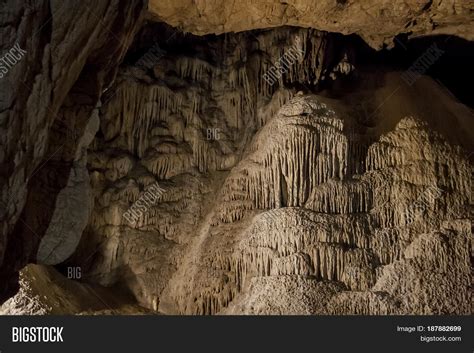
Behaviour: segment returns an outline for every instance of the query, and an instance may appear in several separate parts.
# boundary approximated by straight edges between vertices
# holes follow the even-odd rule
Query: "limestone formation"
[[[450,38],[468,53],[473,45],[459,38],[429,37],[422,40],[439,43],[444,55],[409,83],[404,75],[409,59],[427,46],[407,42],[392,50],[373,50],[392,46],[394,37],[448,34],[472,40],[472,4],[464,1],[325,1],[311,2],[239,1],[149,1],[75,2],[62,8],[60,2],[36,1],[28,8],[12,1],[0,17],[3,51],[19,47],[26,52],[1,80],[0,103],[0,296],[0,314],[256,314],[351,315],[472,314],[472,181],[474,141],[472,103],[444,72],[461,52],[447,53]],[[452,95],[443,83],[455,89]]]
[[[198,314],[231,313],[285,313],[293,306],[284,301],[313,282],[321,285],[296,304],[295,313],[369,314],[433,314],[470,312],[470,271],[471,223],[465,211],[470,202],[472,168],[456,147],[452,147],[440,136],[430,131],[418,118],[404,117],[391,132],[369,147],[366,159],[367,172],[359,176],[348,174],[347,137],[340,133],[343,123],[335,111],[314,97],[298,97],[289,102],[255,137],[255,153],[247,155],[227,177],[218,203],[212,212],[215,218],[191,247],[187,257],[194,258],[177,271],[165,293],[165,304],[159,307],[166,313],[174,304],[176,312]],[[441,194],[427,200],[426,209],[412,222],[406,219],[406,210],[429,185],[439,185]],[[281,129],[285,134],[276,133],[279,119],[297,127],[300,132],[299,138],[292,138],[291,128]],[[315,155],[305,152],[304,145],[311,145],[313,140],[322,143],[311,148]],[[324,296],[320,291],[332,293],[324,305],[315,303]],[[435,176],[440,164],[447,166],[444,177]],[[284,152],[273,149],[278,142],[286,146]],[[300,153],[286,159],[294,148]],[[340,129],[319,131],[319,126],[327,129],[336,126]],[[270,288],[283,293],[274,295],[269,294]],[[305,129],[312,138],[303,138]],[[314,171],[315,175],[305,175],[304,171]],[[340,286],[326,288],[323,283]],[[259,172],[260,165],[268,174]],[[267,154],[279,158],[266,159]],[[274,133],[265,135],[266,128]],[[285,141],[288,137],[295,146]],[[451,161],[460,161],[455,167]],[[417,298],[422,292],[425,299]]]

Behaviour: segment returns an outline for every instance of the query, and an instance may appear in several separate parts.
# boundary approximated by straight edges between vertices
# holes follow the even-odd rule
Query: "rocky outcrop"
[[[110,288],[105,288],[95,285],[91,285],[68,279],[51,267],[31,264],[20,270],[20,288],[18,293],[0,306],[0,315],[106,315],[154,314],[153,312],[137,305],[132,297],[116,289]]]
[[[474,32],[472,18],[473,5],[470,1],[458,0],[442,1],[438,0],[406,1],[392,1],[366,0],[362,2],[341,0],[309,1],[294,1],[284,2],[272,0],[256,1],[248,0],[233,2],[214,0],[195,1],[191,0],[173,1],[150,0],[149,11],[152,17],[185,31],[200,35],[213,33],[217,34],[288,25],[314,28],[319,30],[347,34],[356,33],[373,47],[380,48],[384,45],[392,46],[394,37],[402,33],[414,36],[441,34],[455,35],[472,41]]]

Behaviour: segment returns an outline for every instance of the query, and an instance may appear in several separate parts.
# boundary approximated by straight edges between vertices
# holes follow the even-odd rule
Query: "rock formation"
[[[377,0],[366,0],[362,2],[342,0],[304,1],[292,1],[284,2],[272,0],[263,0],[259,1],[243,0],[231,3],[217,0],[207,0],[197,1],[187,0],[173,1],[151,0],[149,6],[150,16],[179,28],[184,31],[200,35],[214,33],[238,32],[248,30],[282,26],[286,25],[315,28],[326,31],[347,34],[356,33],[362,37],[371,45],[378,48],[384,45],[393,45],[393,38],[401,33],[416,36],[431,34],[443,34],[456,35],[471,40],[473,39],[473,28],[472,13],[474,6],[471,2],[462,0],[383,1]]]
[[[452,147],[440,136],[431,132],[419,118],[403,117],[394,129],[369,147],[365,162],[366,172],[360,175],[347,174],[351,154],[348,150],[348,138],[341,133],[343,122],[331,108],[314,97],[299,97],[289,102],[256,137],[256,152],[248,155],[228,176],[213,212],[215,217],[189,251],[188,258],[172,279],[163,299],[162,312],[174,309],[181,313],[210,314],[223,312],[240,313],[290,313],[287,305],[298,313],[343,314],[418,314],[470,313],[470,259],[471,223],[466,212],[470,204],[471,176],[472,168],[458,148]],[[412,219],[407,217],[407,210],[433,186],[440,189],[439,194],[425,196],[425,207]],[[302,301],[291,305],[284,301],[303,293]],[[298,138],[294,138],[291,127],[282,128],[282,124],[288,124],[298,131]],[[446,173],[441,180],[436,172],[442,166]],[[285,146],[284,151],[274,150],[274,144]],[[273,290],[284,296],[270,294]],[[327,303],[318,302],[322,296]],[[424,299],[418,297],[422,291]]]
[[[35,1],[28,4],[16,1],[8,1],[2,5],[1,20],[2,52],[6,52],[17,43],[26,53],[23,59],[13,66],[1,81],[1,103],[0,185],[1,189],[0,272],[0,297],[4,298],[17,291],[18,271],[29,262],[36,261],[36,250],[47,228],[55,206],[55,195],[68,184],[68,176],[75,161],[79,141],[102,92],[113,80],[116,70],[133,38],[133,34],[139,27],[145,3],[134,1],[125,6],[119,1],[94,3],[90,2],[73,2]],[[54,232],[61,232],[61,216],[56,212],[55,228]],[[63,226],[69,232],[73,232],[70,222],[65,220]],[[81,221],[74,232],[80,234],[85,222]]]
[[[127,315],[154,314],[154,312],[137,305],[132,297],[114,288],[104,288],[96,285],[81,283],[67,279],[51,267],[30,264],[21,271],[20,278],[20,289],[16,295],[5,302],[0,308],[0,315],[66,315],[70,314],[85,315]]]
[[[0,293],[2,314],[150,314],[471,314],[472,246],[472,174],[474,146],[472,104],[465,95],[453,96],[429,67],[409,83],[404,72],[413,62],[402,57],[412,55],[409,41],[392,50],[375,51],[357,37],[338,34],[358,33],[371,47],[391,46],[396,35],[452,34],[472,40],[471,4],[459,1],[434,1],[357,4],[345,1],[289,4],[270,1],[227,3],[207,0],[198,2],[130,1],[106,1],[92,7],[87,1],[65,6],[64,16],[59,16],[61,4],[41,0],[26,8],[13,3],[0,19],[5,51],[17,43],[28,53],[2,79],[0,119],[0,204]],[[430,37],[427,43],[439,45],[441,67],[448,66],[450,37]],[[69,277],[69,269],[80,269],[81,276]],[[57,301],[46,292],[54,291]]]

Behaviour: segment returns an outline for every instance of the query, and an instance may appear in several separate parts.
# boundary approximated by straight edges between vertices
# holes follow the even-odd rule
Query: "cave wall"
[[[332,39],[314,30],[287,27],[276,30],[225,36],[190,37],[179,34],[168,40],[174,31],[168,27],[150,24],[136,38],[135,43],[120,70],[116,82],[104,96],[104,103],[100,111],[101,128],[89,154],[89,164],[95,207],[81,245],[71,264],[84,266],[84,259],[88,259],[86,278],[105,285],[121,283],[134,292],[142,304],[157,309],[157,299],[171,276],[182,261],[188,244],[197,236],[196,228],[207,213],[214,194],[218,191],[224,177],[239,161],[253,135],[286,102],[296,93],[291,84],[298,82],[314,85],[330,73],[338,58],[342,59],[343,53],[333,50],[334,55],[325,53],[326,43]],[[133,223],[122,215],[156,182],[164,190],[159,203],[148,209]],[[295,58],[295,66],[279,79],[280,84],[263,79],[264,75],[287,50],[301,51],[301,56]],[[154,48],[159,48],[160,55],[150,55]]]
[[[456,1],[356,4],[350,2],[286,3],[263,2],[225,5],[214,2],[150,2],[148,14],[152,21],[144,23],[145,1],[63,2],[11,3],[0,19],[4,51],[18,43],[27,53],[1,80],[0,151],[1,214],[0,263],[1,297],[3,301],[18,289],[18,271],[29,262],[65,266],[78,266],[84,270],[83,282],[114,288],[119,294],[130,292],[140,305],[155,311],[186,314],[427,314],[470,313],[470,283],[472,236],[472,163],[468,152],[473,150],[472,113],[434,80],[424,76],[409,86],[395,67],[360,67],[353,40],[320,30],[359,34],[374,48],[391,45],[396,34],[448,33],[471,39],[470,4]],[[264,79],[276,63],[291,52],[295,57],[280,78]],[[435,190],[417,217],[406,213],[429,191]],[[131,220],[124,216],[137,201],[154,200]],[[23,279],[32,271],[47,279],[61,276],[48,270],[27,268]],[[64,305],[84,312],[80,297]],[[84,294],[91,293],[86,286],[72,286]],[[180,28],[153,23],[157,18]],[[288,24],[321,29],[280,26]],[[17,300],[8,304],[15,312]],[[227,34],[262,27],[266,29]]]
[[[101,129],[88,156],[95,206],[85,236],[71,264],[88,264],[87,279],[103,285],[124,285],[143,306],[166,313],[207,314],[225,313],[378,314],[469,313],[469,275],[471,166],[465,153],[473,147],[470,110],[451,97],[439,84],[426,76],[409,86],[395,69],[358,68],[351,43],[317,31],[289,27],[230,35],[198,37],[157,29],[152,24],[138,35],[113,87],[103,96],[107,101],[100,110]],[[297,44],[304,54],[280,79],[271,84],[263,78],[271,65]],[[124,214],[158,182],[163,191],[131,224]],[[416,220],[408,219],[406,212],[427,190],[441,190]],[[352,73],[357,76],[357,86],[341,93],[337,84]],[[320,96],[304,96],[313,89],[319,90]],[[300,301],[290,302],[304,291]],[[207,134],[218,128],[218,136]]]
[[[145,5],[144,1],[103,1],[99,2],[85,1],[8,1],[2,5],[1,22],[2,53],[8,50],[17,43],[27,53],[1,80],[1,139],[0,150],[1,190],[0,277],[2,282],[1,295],[2,299],[15,292],[18,286],[18,271],[27,263],[36,260],[36,252],[53,212],[57,192],[67,185],[67,180],[81,136],[104,88],[110,84],[135,32],[139,27]],[[66,100],[70,106],[62,106]]]

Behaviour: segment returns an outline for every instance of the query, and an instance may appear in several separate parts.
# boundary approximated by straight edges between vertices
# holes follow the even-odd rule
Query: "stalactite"
[[[189,57],[179,56],[176,62],[176,66],[179,77],[184,78],[189,78],[194,81],[201,81],[205,79],[209,74],[212,69],[211,65],[205,61],[193,57]]]
[[[148,135],[153,125],[166,116],[176,112],[182,105],[183,101],[182,97],[179,93],[175,93],[168,88],[163,86],[149,86],[137,83],[130,83],[119,86],[115,95],[111,101],[107,104],[107,115],[113,117],[121,122],[121,128],[120,133],[127,137],[128,145],[130,151],[136,152],[139,157],[143,156],[148,146]]]

